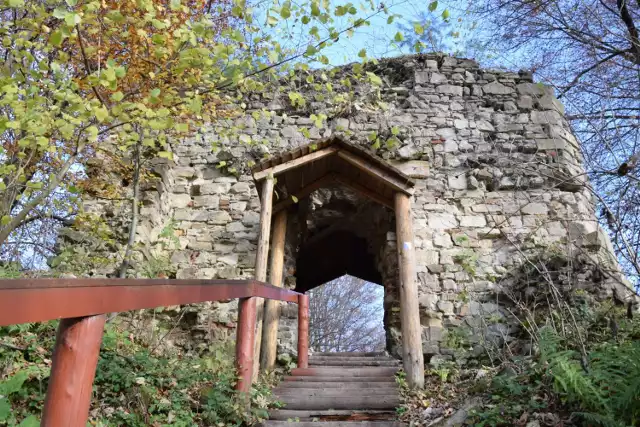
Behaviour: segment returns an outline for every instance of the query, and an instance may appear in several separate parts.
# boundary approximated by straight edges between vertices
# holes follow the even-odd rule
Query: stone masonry
[[[304,106],[293,107],[287,95],[256,94],[247,99],[247,114],[233,121],[240,129],[234,136],[224,135],[216,125],[203,135],[174,144],[175,161],[157,166],[160,184],[145,191],[139,240],[152,243],[169,219],[176,220],[180,246],[170,257],[178,278],[249,278],[254,272],[260,201],[247,165],[263,157],[287,151],[319,139],[337,135],[377,154],[417,181],[412,204],[425,360],[450,357],[451,331],[476,327],[489,317],[504,317],[507,313],[495,297],[502,276],[521,265],[529,255],[553,251],[579,253],[598,263],[610,278],[593,283],[587,288],[600,298],[626,298],[624,286],[619,283],[612,247],[596,221],[593,198],[585,178],[579,146],[563,115],[565,109],[555,97],[552,88],[532,81],[531,74],[482,69],[472,60],[432,55],[418,55],[382,60],[372,69],[382,80],[382,87],[359,83],[339,106],[325,101],[312,85],[301,82],[296,89],[308,100]],[[330,222],[350,221],[368,225],[354,232],[367,240],[385,289],[385,321],[390,352],[397,355],[399,342],[396,253],[392,211],[365,200],[353,202],[351,208],[337,208]],[[326,202],[313,195],[310,217],[300,219],[302,200],[289,223],[285,284],[295,287],[296,254],[300,247],[300,227],[304,222],[306,234],[316,232]],[[295,336],[290,310],[285,310],[287,318],[280,333],[281,350],[293,351]],[[334,93],[348,93],[340,70],[332,78]],[[88,201],[87,210],[100,213],[108,208],[104,201]],[[497,325],[495,334],[509,335],[509,326]],[[206,315],[216,317],[217,310],[209,310]],[[370,206],[356,211],[355,205]]]

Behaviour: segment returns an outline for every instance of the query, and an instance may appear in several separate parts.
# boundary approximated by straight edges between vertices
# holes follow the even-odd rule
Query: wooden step
[[[373,359],[367,360],[333,360],[330,358],[323,360],[309,360],[309,366],[336,366],[353,367],[376,366],[385,366],[398,367],[399,363],[394,360],[377,360]]]
[[[275,420],[298,420],[303,421],[314,420],[327,421],[372,420],[393,420],[397,417],[395,410],[369,410],[365,411],[349,410],[300,410],[276,409],[269,411],[270,421]]]
[[[407,424],[395,421],[303,421],[299,422],[293,421],[292,422],[284,421],[269,420],[262,423],[262,427],[405,427]]]
[[[310,356],[319,356],[340,357],[366,357],[387,356],[386,352],[315,352]]]
[[[286,381],[281,383],[276,389],[302,389],[307,388],[311,389],[318,388],[341,388],[353,390],[384,388],[397,388],[395,381],[391,378],[385,381],[385,378],[377,378],[381,381],[373,381],[369,382],[365,381],[351,381],[345,382],[341,377],[340,381],[326,381],[326,376],[321,379],[315,377],[307,377],[311,379],[304,381]],[[365,377],[356,377],[354,378],[361,379]],[[303,377],[295,377],[299,379]]]
[[[364,357],[354,356],[350,357],[338,356],[319,356],[311,355],[308,361],[361,361],[365,362],[370,361],[395,361],[399,362],[398,360],[388,356]]]
[[[344,368],[340,367],[311,367],[309,368],[298,368],[292,369],[291,374],[294,376],[308,376],[347,377],[393,377],[399,369],[398,367],[370,367],[356,368],[348,367]]]
[[[312,398],[302,395],[294,395],[284,396],[279,400],[283,402],[286,409],[295,410],[315,410],[338,409],[358,410],[381,409],[394,409],[401,405],[401,399],[397,392],[392,395],[355,395],[350,392],[344,392],[339,395],[329,396],[315,396]]]
[[[321,376],[300,375],[296,376],[289,376],[284,378],[284,381],[289,382],[329,382],[346,383],[369,382],[376,382],[385,383],[390,382],[395,384],[395,379],[392,375],[384,376],[352,376],[348,377],[335,375],[331,376]]]
[[[362,389],[354,389],[342,387],[320,388],[281,388],[279,387],[273,390],[273,394],[279,398],[282,398],[286,396],[303,396],[312,397],[317,396],[321,397],[340,396],[345,395],[346,392],[350,395],[365,393],[370,396],[385,395],[394,395],[398,393],[397,388],[393,387]]]

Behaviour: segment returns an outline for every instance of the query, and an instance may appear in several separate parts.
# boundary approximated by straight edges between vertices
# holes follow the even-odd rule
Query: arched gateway
[[[284,261],[285,234],[288,208],[311,195],[316,190],[338,183],[382,205],[393,209],[395,213],[398,264],[399,268],[398,282],[400,301],[403,364],[409,384],[414,387],[421,387],[424,382],[424,369],[416,277],[414,236],[412,223],[411,200],[413,181],[409,177],[381,159],[336,137],[319,142],[305,145],[263,162],[253,169],[253,176],[261,198],[260,233],[258,243],[255,273],[257,280],[267,281],[267,261],[270,245],[272,252],[269,282],[277,286],[282,286],[282,268]],[[313,265],[313,256],[319,257],[315,267],[308,267],[302,271],[304,275],[297,277],[300,290],[311,289],[346,272],[367,278],[366,267],[358,259],[364,252],[352,253],[348,250],[358,244],[357,237],[337,231],[316,241],[315,246],[308,246],[300,262]],[[268,301],[264,309],[265,325],[261,323],[263,301],[254,298],[242,302],[240,308],[242,317],[244,311],[257,312],[257,331],[255,343],[255,358],[260,354],[261,367],[271,368],[275,362],[279,307],[279,301]],[[274,190],[277,181],[280,198],[274,200]],[[270,239],[272,216],[274,216],[274,239]]]

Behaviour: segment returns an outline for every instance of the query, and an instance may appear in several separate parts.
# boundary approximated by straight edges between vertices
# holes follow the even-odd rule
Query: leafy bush
[[[578,352],[570,349],[563,349],[562,342],[559,336],[549,329],[544,329],[540,343],[541,358],[547,365],[549,374],[553,379],[553,389],[564,401],[577,409],[576,416],[596,425],[616,427],[623,426],[635,426],[640,424],[640,341],[628,341],[619,343],[611,342],[601,344],[588,354],[588,360],[584,361]]]
[[[229,426],[249,425],[266,416],[266,409],[270,403],[270,383],[259,382],[251,391],[251,410],[247,410],[243,399],[234,391],[235,377],[233,342],[227,341],[214,344],[202,355],[186,355],[176,351],[159,354],[120,325],[109,324],[106,328],[94,383],[94,399],[91,406],[90,421],[96,426],[155,426],[164,425],[183,426],[206,425]],[[37,425],[44,401],[51,362],[51,352],[55,337],[56,321],[39,324],[29,324],[0,328],[0,421],[0,426],[26,426]]]

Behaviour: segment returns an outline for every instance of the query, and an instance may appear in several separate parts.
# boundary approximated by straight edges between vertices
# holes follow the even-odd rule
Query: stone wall
[[[349,67],[332,76],[332,93],[352,93],[340,104],[326,102],[311,85],[300,83],[296,89],[308,99],[304,106],[293,108],[286,94],[255,94],[247,100],[247,115],[234,120],[241,130],[232,136],[224,135],[217,125],[203,135],[174,144],[174,163],[157,166],[161,182],[146,191],[139,239],[152,242],[164,224],[174,217],[181,246],[170,256],[178,278],[252,278],[259,221],[259,200],[247,164],[269,154],[276,154],[330,135],[340,135],[347,141],[369,148],[416,180],[413,209],[424,355],[448,358],[451,332],[454,328],[479,327],[482,318],[507,315],[495,297],[502,276],[521,265],[529,254],[553,251],[579,253],[599,263],[607,274],[589,288],[600,297],[625,296],[620,286],[610,243],[599,227],[594,214],[594,201],[585,179],[579,146],[563,116],[564,110],[549,87],[533,82],[530,74],[481,69],[473,60],[425,55],[386,59],[370,70],[382,78],[382,88],[362,83],[349,90],[341,81]],[[398,355],[399,338],[396,253],[392,211],[372,204],[364,213],[340,212],[332,220],[375,224],[358,232],[367,238],[385,289],[385,321],[390,351]],[[320,222],[320,215],[298,218],[305,201],[295,208],[289,225],[286,272],[288,287],[295,287],[295,260],[302,226]],[[289,320],[281,331],[281,347],[291,351],[296,329]],[[88,202],[88,210],[100,212],[107,208],[105,202]],[[319,127],[314,124],[321,113],[327,115]],[[322,203],[317,203],[313,211],[322,212]],[[387,226],[379,228],[384,216]],[[216,317],[215,309],[205,315]],[[371,232],[384,229],[382,236]],[[239,174],[228,173],[233,166]]]

